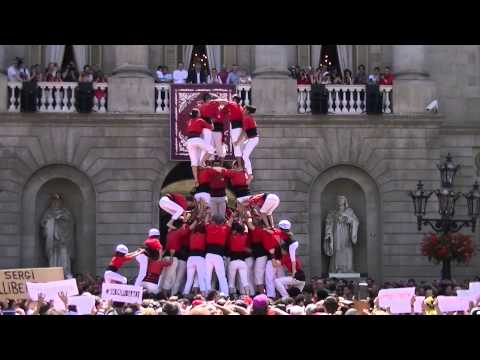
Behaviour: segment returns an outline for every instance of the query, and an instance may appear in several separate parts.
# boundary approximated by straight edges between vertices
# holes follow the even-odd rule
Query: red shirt
[[[167,235],[166,248],[167,251],[173,250],[177,251],[176,252],[180,250],[183,244],[182,243],[182,238],[189,234],[190,233],[190,229],[188,227],[184,226],[179,229],[169,231]]]
[[[210,182],[210,188],[213,189],[221,190],[226,188],[225,169],[218,167],[212,168],[213,172],[211,173]]]
[[[171,200],[179,205],[185,210],[187,209],[187,201],[185,197],[181,194],[177,193],[172,193],[165,195],[171,199],[169,200]]]
[[[379,84],[382,85],[393,85],[394,75],[390,73],[389,75],[385,74],[381,80],[380,78]]]
[[[246,172],[245,171],[227,170],[229,169],[225,170],[225,175],[229,180],[232,187],[241,187],[248,186],[247,184],[248,176]]]
[[[308,77],[301,77],[297,80],[297,84],[300,85],[306,85],[311,84],[310,78]]]
[[[260,207],[262,207],[265,201],[265,194],[263,193],[259,193],[261,194],[258,194],[251,196],[249,200],[247,201],[248,205],[252,206],[252,205]]]
[[[204,168],[205,167],[199,167],[198,170],[198,180],[199,184],[209,184],[211,179],[214,174],[215,170],[212,170],[214,169],[208,167]]]
[[[277,231],[275,231],[279,229],[274,229],[272,234],[263,229],[262,240],[262,244],[265,250],[269,251],[276,248],[280,245],[280,239],[279,235]]]
[[[233,101],[229,101],[224,107],[222,111],[228,113],[228,118],[232,121],[238,120],[242,120],[243,118],[243,109],[241,105]]]
[[[206,233],[192,232],[189,237],[189,250],[192,251],[205,251],[206,243]]]
[[[248,234],[246,233],[241,234],[237,233],[230,235],[228,246],[229,251],[233,252],[234,253],[242,253],[246,252],[249,245]]]
[[[253,129],[257,127],[255,120],[249,115],[244,115],[243,118],[243,128],[246,132],[246,130]]]
[[[201,135],[202,131],[204,128],[208,129],[212,129],[212,125],[208,124],[204,119],[200,118],[196,118],[194,119],[190,119],[187,126],[187,132],[189,136],[197,135]]]
[[[211,101],[201,105],[199,108],[201,116],[204,117],[212,118],[213,119],[217,117],[219,113],[219,105],[217,102]]]
[[[211,223],[205,225],[206,233],[206,244],[225,246],[227,240],[230,233],[230,227],[225,224],[219,225]]]
[[[134,257],[135,256],[130,256],[127,255],[123,256],[113,256],[111,260],[109,266],[113,266],[114,267],[118,270],[124,263],[131,261]]]
[[[255,227],[253,230],[249,230],[250,242],[250,243],[255,244],[261,244],[262,242],[263,230],[264,232],[263,228],[259,227]]]
[[[281,264],[287,268],[290,273],[292,272],[292,263],[289,254],[286,254],[282,256],[281,260]],[[302,265],[299,257],[297,256],[295,257],[296,265],[296,269],[297,271],[301,270]]]

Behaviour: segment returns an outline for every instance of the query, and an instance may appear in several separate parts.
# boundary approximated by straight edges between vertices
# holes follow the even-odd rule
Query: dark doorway
[[[329,71],[332,71],[334,68],[339,74],[340,72],[340,68],[338,56],[337,45],[323,45],[322,44],[320,60],[321,58],[321,64],[328,67]]]
[[[208,57],[206,47],[206,45],[193,45],[192,55],[189,67],[189,70],[192,70],[195,66],[196,63],[200,63],[202,66],[203,70],[207,73],[209,73]]]
[[[64,55],[63,58],[61,66],[61,71],[64,72],[67,66],[70,62],[74,62],[75,63],[75,67],[78,68],[78,66],[76,62],[73,45],[65,45]]]

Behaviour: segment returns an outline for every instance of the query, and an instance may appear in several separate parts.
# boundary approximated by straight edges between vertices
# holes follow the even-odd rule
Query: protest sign
[[[80,296],[72,296],[68,297],[68,305],[76,305],[77,307],[77,313],[80,315],[90,315],[94,306],[95,306],[95,296],[91,295],[82,295]]]
[[[378,295],[379,301],[379,306],[385,309],[389,307],[392,314],[411,313],[411,300],[415,293],[415,287],[410,287],[408,288],[404,288],[384,289],[380,290]]]
[[[65,307],[58,295],[62,291],[66,296],[79,295],[76,279],[69,279],[67,280],[54,281],[45,283],[36,283],[26,282],[29,298],[34,301],[38,301],[38,294],[43,294],[46,302],[53,300],[55,309],[61,310],[65,310]]]
[[[425,299],[425,297],[423,296],[416,296],[415,299],[414,308],[414,312],[417,314],[422,314],[422,305]]]
[[[138,286],[119,284],[107,283],[103,283],[102,288],[102,299],[116,301],[114,302],[119,302],[135,304],[135,303],[140,304],[142,303],[143,293],[143,288]]]
[[[19,299],[27,299],[28,295],[26,286],[26,282],[46,282],[60,280],[64,279],[63,267],[52,267],[50,268],[30,268],[8,269],[0,270],[0,301],[6,301],[10,299],[16,300]]]
[[[477,299],[480,295],[480,292],[476,292],[472,290],[456,290],[457,297],[466,298],[470,301],[472,301],[476,303]]]
[[[459,311],[464,311],[468,310],[469,306],[469,299],[465,297],[453,296],[438,296],[437,298],[439,307],[442,312],[443,313]]]

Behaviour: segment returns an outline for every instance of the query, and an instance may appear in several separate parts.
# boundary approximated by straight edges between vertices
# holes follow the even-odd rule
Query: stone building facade
[[[327,211],[334,207],[336,194],[345,194],[360,220],[359,244],[355,251],[355,268],[379,280],[414,278],[431,279],[439,276],[440,270],[420,254],[421,233],[417,232],[411,201],[407,194],[421,178],[427,188],[433,189],[439,187],[439,175],[435,165],[449,152],[462,167],[456,178],[457,190],[466,192],[480,175],[480,127],[476,118],[480,113],[480,46],[418,46],[352,45],[353,66],[363,63],[371,70],[375,66],[391,66],[397,77],[392,91],[394,113],[387,115],[323,115],[297,114],[297,90],[295,81],[287,77],[286,68],[291,64],[310,65],[317,52],[316,45],[280,46],[220,45],[221,62],[227,64],[237,63],[253,72],[252,99],[259,112],[257,119],[261,140],[253,155],[255,177],[254,190],[276,192],[282,200],[275,219],[289,218],[301,244],[299,250],[309,275],[320,274],[326,271],[326,259],[322,252],[322,228]],[[169,160],[169,114],[154,114],[153,80],[149,70],[161,63],[173,68],[182,57],[182,45],[87,46],[88,62],[101,64],[107,74],[113,74],[109,81],[108,112],[100,114],[52,113],[8,113],[5,101],[0,103],[0,195],[0,268],[46,265],[41,253],[38,222],[45,207],[47,194],[55,190],[66,194],[66,204],[75,217],[78,255],[74,263],[76,270],[102,273],[115,245],[122,242],[133,248],[141,244],[149,227],[158,226],[158,202],[163,182],[177,164]],[[45,46],[35,45],[0,45],[0,67],[6,68],[14,56],[23,56],[28,63],[44,63]],[[480,272],[480,257],[476,256],[468,266],[454,266],[454,278],[472,277]],[[439,99],[440,113],[425,112],[425,106],[433,99]],[[0,74],[0,96],[6,99],[7,80]],[[457,214],[466,215],[465,202],[459,201]],[[126,267],[130,277],[136,272],[133,264]],[[429,206],[430,215],[435,215],[435,202]]]

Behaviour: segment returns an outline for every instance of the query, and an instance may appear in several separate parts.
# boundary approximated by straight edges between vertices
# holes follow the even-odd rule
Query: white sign
[[[480,282],[470,282],[469,285],[469,290],[473,290],[477,292],[480,292]]]
[[[38,301],[38,294],[43,294],[46,302],[53,300],[55,309],[61,310],[65,310],[65,307],[58,295],[58,293],[63,292],[67,296],[79,295],[76,279],[69,279],[67,280],[55,281],[44,283],[36,283],[26,282],[29,298],[34,301]]]
[[[389,307],[392,314],[396,314],[411,313],[411,300],[415,293],[415,287],[410,287],[408,288],[404,288],[384,289],[380,290],[378,295],[379,301],[379,306],[385,309]]]
[[[440,310],[444,313],[460,311],[467,311],[469,308],[469,299],[465,297],[453,296],[439,296],[437,297]]]
[[[77,307],[77,311],[78,315],[90,315],[95,305],[95,297],[92,295],[83,295],[79,296],[74,296],[68,297],[68,305],[76,305]]]
[[[414,312],[418,314],[422,314],[422,305],[425,299],[425,297],[423,296],[416,296],[415,299],[414,308]]]
[[[480,293],[478,293],[472,290],[456,290],[457,297],[466,298],[470,301],[473,301],[475,304],[479,295],[480,297]]]
[[[114,302],[119,302],[135,304],[141,304],[143,296],[143,288],[139,286],[128,285],[120,284],[107,283],[103,283],[102,288],[102,299],[116,301]]]

